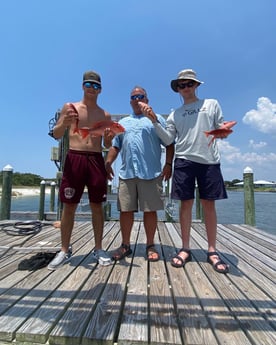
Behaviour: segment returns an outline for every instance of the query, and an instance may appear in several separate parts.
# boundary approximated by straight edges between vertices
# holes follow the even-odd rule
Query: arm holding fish
[[[236,125],[237,121],[224,121],[222,125],[218,128],[223,129],[229,130],[230,129],[235,125]],[[229,132],[228,136],[230,134]]]
[[[212,138],[208,145],[209,146],[213,143],[215,139],[224,139],[228,137],[228,135],[232,133],[233,131],[231,128],[238,122],[234,121],[224,121],[224,120],[221,108],[218,102],[216,100],[214,112],[215,112],[215,129],[203,131],[208,139],[208,136],[212,136]]]
[[[219,130],[215,130],[213,134],[216,137],[214,138],[224,139],[228,137],[233,131],[231,128],[238,122],[234,121],[224,121],[222,125],[217,129]]]
[[[113,139],[115,135],[111,130],[109,127],[107,128],[105,128],[103,132],[103,144],[105,148],[110,148],[112,144],[112,139]],[[110,122],[112,119],[111,120],[111,116],[108,112],[104,111],[105,113],[105,120]]]
[[[151,120],[155,128],[156,132],[158,136],[164,144],[166,146],[167,146],[173,143],[175,138],[175,131],[172,126],[164,128],[158,119],[158,117],[153,110],[148,104],[142,102],[138,102],[139,105],[143,114]]]
[[[73,108],[71,103],[66,103],[63,107],[61,111],[60,116],[57,122],[57,123],[53,129],[53,135],[55,139],[60,139],[64,134],[67,128],[68,128],[74,123],[75,123],[78,118],[78,114],[74,106]]]
[[[231,127],[235,125],[237,123],[234,121],[224,121],[222,110],[218,101],[216,103],[216,116],[218,120],[217,120],[219,125],[217,127],[219,130],[216,135],[216,138],[224,139],[228,137],[228,135],[233,131],[228,131],[232,128]]]
[[[114,176],[114,172],[112,166],[113,163],[116,159],[120,151],[116,146],[113,146],[109,149],[108,154],[105,163],[105,168],[107,173],[107,177],[110,181],[112,180]]]
[[[106,128],[104,131],[103,138],[103,143],[105,148],[110,148],[112,144],[112,141],[115,135],[114,132],[112,132],[110,128]]]

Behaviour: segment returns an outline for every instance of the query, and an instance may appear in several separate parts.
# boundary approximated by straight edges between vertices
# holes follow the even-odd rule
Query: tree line
[[[15,186],[40,186],[41,181],[46,179],[38,175],[30,173],[25,173],[13,172],[12,179],[12,185]],[[0,184],[2,187],[3,181],[3,173],[1,170],[0,175]]]
[[[41,181],[44,180],[47,182],[47,180],[50,181],[50,180],[50,179],[46,179],[38,175],[30,173],[24,173],[14,172],[13,175],[12,182],[13,186],[40,186]],[[225,185],[227,188],[236,187],[235,184],[242,181],[243,180],[235,179],[231,181],[225,181]],[[4,184],[3,183],[3,173],[1,170],[0,175],[0,185]],[[51,180],[51,181],[55,180],[53,179]]]

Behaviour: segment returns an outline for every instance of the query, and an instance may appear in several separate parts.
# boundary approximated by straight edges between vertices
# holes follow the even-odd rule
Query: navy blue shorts
[[[99,203],[106,201],[107,187],[107,175],[103,157],[101,152],[94,152],[78,151],[70,149],[67,154],[64,166],[63,175],[60,188],[60,200],[64,203],[79,203],[85,187],[87,187],[89,200],[90,202]]]
[[[227,195],[222,174],[220,168],[220,164],[211,165],[198,163],[183,159],[176,158],[174,162],[174,170],[172,184],[172,188],[171,195],[172,199],[181,200],[187,200],[194,199],[195,195],[195,184],[197,180],[200,199],[211,200],[216,200],[223,199],[227,198]]]

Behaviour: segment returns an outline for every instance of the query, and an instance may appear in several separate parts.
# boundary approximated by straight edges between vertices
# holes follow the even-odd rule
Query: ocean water
[[[264,192],[255,192],[254,196],[255,200],[255,211],[256,227],[276,235],[276,193]],[[244,224],[244,193],[241,191],[228,191],[228,199],[217,201],[216,204],[218,223],[223,224]],[[27,196],[21,197],[13,197],[11,203],[11,211],[39,211],[39,203],[40,199],[39,196]],[[117,209],[116,200],[111,201],[111,217],[118,220],[119,215]],[[177,221],[179,220],[178,209],[178,204],[174,202],[170,210],[172,217]],[[50,208],[50,196],[46,193],[45,200],[45,212],[48,212]],[[165,211],[159,211],[158,216],[159,220],[165,220]],[[142,219],[143,214],[139,212],[135,214],[135,219]],[[194,206],[193,213],[193,219],[196,219],[195,208]],[[55,211],[57,206],[57,202],[56,200]],[[81,211],[80,206],[79,209]]]

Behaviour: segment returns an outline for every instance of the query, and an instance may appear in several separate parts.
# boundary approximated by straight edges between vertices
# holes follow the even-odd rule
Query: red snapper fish
[[[97,122],[89,128],[87,127],[78,128],[78,133],[80,133],[83,139],[87,137],[89,135],[93,137],[97,137],[105,135],[104,134],[105,129],[110,129],[111,133],[114,135],[120,134],[124,132],[125,132],[125,128],[120,124],[117,122],[110,120],[105,120]]]
[[[204,131],[205,134],[207,138],[211,135],[213,136],[208,145],[209,147],[215,139],[219,138],[223,138],[227,136],[233,132],[233,131],[231,128],[238,122],[234,121],[225,121],[220,127],[220,128],[209,131]]]

